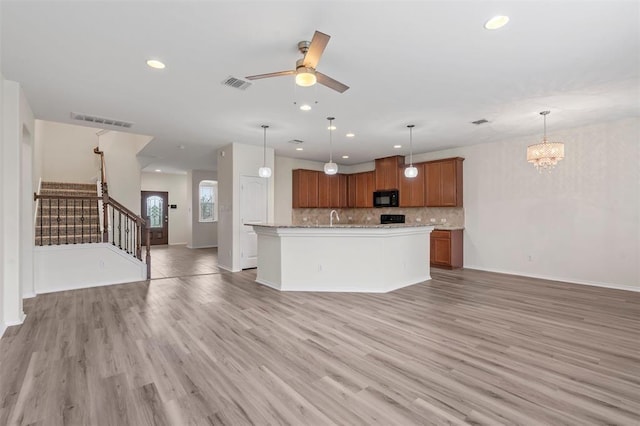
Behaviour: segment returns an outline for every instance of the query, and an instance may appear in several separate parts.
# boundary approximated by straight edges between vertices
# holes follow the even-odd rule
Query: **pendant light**
[[[544,134],[542,143],[528,146],[527,151],[527,161],[535,166],[540,172],[544,169],[551,170],[558,162],[564,158],[564,144],[561,142],[548,142],[546,132],[546,117],[551,111],[543,111],[539,113],[544,117]]]
[[[263,151],[263,166],[259,168],[258,175],[263,178],[267,178],[271,177],[272,172],[270,168],[266,166],[266,135],[267,129],[270,126],[266,125],[262,125],[263,130],[264,134]]]
[[[410,129],[410,166],[406,168],[405,167],[404,174],[406,178],[414,178],[418,176],[418,170],[417,168],[413,166],[412,159],[412,131],[415,126],[412,124],[406,126]]]
[[[332,131],[334,127],[332,123],[335,118],[333,117],[326,117],[329,122],[329,129],[330,151],[330,155],[329,162],[324,164],[324,170],[325,174],[330,175],[335,175],[338,170],[338,165],[332,161]]]

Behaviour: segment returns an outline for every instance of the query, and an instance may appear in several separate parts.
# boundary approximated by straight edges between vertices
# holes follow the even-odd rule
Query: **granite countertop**
[[[429,227],[434,225],[426,224],[421,224],[417,223],[413,224],[346,224],[334,224],[332,227],[328,224],[314,224],[302,225],[280,224],[265,223],[267,224],[256,224],[253,226],[258,226],[276,228],[350,228],[374,228],[372,229],[396,228]],[[249,226],[253,224],[245,224]]]
[[[464,226],[446,225],[439,224],[435,224],[433,225],[435,230],[464,230]]]

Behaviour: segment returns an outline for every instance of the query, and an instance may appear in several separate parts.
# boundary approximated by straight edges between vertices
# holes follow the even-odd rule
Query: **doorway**
[[[241,252],[240,265],[241,269],[257,268],[257,236],[252,226],[245,226],[245,224],[254,223],[266,223],[268,207],[267,200],[267,179],[250,176],[241,176],[240,179],[240,252]]]
[[[141,191],[141,216],[150,223],[150,245],[168,245],[168,232],[169,228],[168,217],[168,192],[150,191]],[[146,232],[142,231],[142,244],[146,246]]]

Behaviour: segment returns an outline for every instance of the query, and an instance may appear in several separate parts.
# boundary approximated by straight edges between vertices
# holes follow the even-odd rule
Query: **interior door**
[[[168,218],[168,192],[148,191],[141,191],[141,216],[150,223],[150,245],[164,245],[168,244],[168,231],[169,227]],[[142,236],[142,244],[146,246],[146,233],[143,229]]]
[[[267,201],[267,187],[268,179],[250,176],[240,176],[240,215],[241,221],[240,234],[241,268],[245,269],[257,267],[257,236],[252,227],[244,224],[255,223],[266,223],[268,206]]]

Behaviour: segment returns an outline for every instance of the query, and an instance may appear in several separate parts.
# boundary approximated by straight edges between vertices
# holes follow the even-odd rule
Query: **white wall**
[[[80,183],[94,183],[99,179],[100,159],[92,150],[98,146],[98,138],[96,134],[100,129],[41,120],[36,120],[36,143],[37,151],[35,157],[36,169],[41,166],[41,176],[44,181]]]
[[[108,243],[96,243],[92,244],[80,244],[36,247],[34,251],[34,257],[36,268],[35,282],[36,290],[38,294],[122,283],[141,281],[146,280],[146,264]]]
[[[109,195],[135,213],[140,215],[140,197],[141,171],[136,155],[141,149],[154,138],[148,136],[112,131],[101,135],[99,145],[104,154]]]
[[[263,147],[234,143],[218,149],[218,163],[219,219],[218,228],[218,261],[221,268],[235,272],[240,270],[240,228],[241,224],[240,215],[240,176],[258,176],[258,170],[263,164]],[[274,179],[273,175],[268,181],[268,196],[267,221],[271,223],[274,219]],[[266,165],[274,170],[274,151],[271,147],[266,149]]]
[[[141,175],[141,191],[164,191],[168,192],[168,203],[177,205],[176,209],[169,208],[168,212],[169,218],[169,227],[168,244],[186,244],[189,238],[188,231],[188,223],[190,219],[189,206],[187,200],[188,175],[184,175],[164,173],[153,173],[143,172]],[[138,202],[140,204],[140,195]]]
[[[35,125],[32,113],[19,84],[2,79],[0,82],[2,86],[2,144],[0,160],[1,164],[0,170],[2,187],[1,221],[2,269],[2,316],[0,324],[0,332],[7,326],[21,323],[25,317],[22,306],[23,292],[29,292],[33,287],[33,251],[33,232],[26,235],[22,232],[26,224],[32,224],[33,212],[31,179],[32,167],[31,150]],[[29,145],[26,150],[23,144]]]
[[[4,271],[5,256],[4,251],[4,244],[0,243],[0,336],[1,338],[6,328],[5,318],[4,297],[5,290]],[[1,58],[0,60],[0,129],[5,127],[3,110],[4,90],[4,78],[1,73]],[[4,170],[4,160],[5,156],[4,151],[4,136],[2,131],[0,131],[0,165]],[[0,242],[5,241],[4,232],[4,209],[0,206]],[[0,169],[0,200],[4,200],[4,174]]]
[[[188,175],[188,190],[187,188],[188,197],[187,202],[190,207],[190,216],[188,237],[189,235],[188,246],[190,248],[218,247],[218,222],[199,222],[199,183],[203,180],[208,180],[217,181],[217,173],[213,171],[199,170],[192,170]]]
[[[566,158],[550,173],[539,173],[526,160],[526,146],[541,141],[540,135],[413,156],[414,162],[456,156],[464,157],[464,202],[465,216],[464,257],[465,267],[597,285],[640,289],[640,119],[635,118],[549,133],[550,139],[565,142]]]

